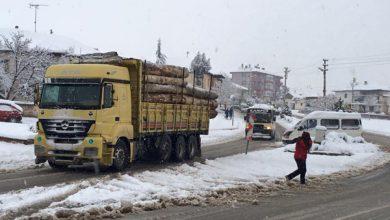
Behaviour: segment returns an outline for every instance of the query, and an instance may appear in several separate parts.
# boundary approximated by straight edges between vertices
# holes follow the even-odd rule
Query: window
[[[105,84],[104,87],[104,95],[103,108],[111,108],[113,105],[113,88],[112,84]]]
[[[347,98],[348,96],[348,94],[346,92],[344,95],[344,98]]]
[[[307,120],[307,127],[308,129],[315,128],[317,125],[317,120],[315,119],[311,119]]]
[[[327,129],[334,130],[339,129],[339,120],[337,119],[321,119],[321,126],[323,126],[327,128]]]
[[[360,128],[360,120],[356,119],[342,119],[341,121],[341,125],[342,129],[346,130],[347,129],[356,129],[356,130]]]
[[[0,111],[14,111],[14,110],[11,106],[7,105],[0,105]]]

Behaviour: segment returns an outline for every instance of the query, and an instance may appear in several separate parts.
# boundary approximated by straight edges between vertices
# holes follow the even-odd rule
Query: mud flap
[[[95,174],[99,174],[100,173],[99,160],[98,159],[94,159],[93,161],[93,165]]]

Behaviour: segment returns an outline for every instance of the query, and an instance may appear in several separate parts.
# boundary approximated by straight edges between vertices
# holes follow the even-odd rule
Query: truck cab
[[[98,159],[101,165],[111,165],[113,161],[112,154],[117,154],[116,162],[125,163],[131,162],[134,158],[133,147],[128,141],[134,138],[133,127],[131,121],[131,93],[129,85],[130,81],[127,68],[118,66],[97,64],[69,64],[65,65],[55,65],[48,68],[42,89],[39,107],[37,127],[39,132],[34,141],[36,158],[37,162],[48,161],[52,167],[60,167],[72,164],[82,164],[88,162],[93,162]],[[119,157],[125,157],[126,152],[113,152],[113,147],[120,139],[130,146],[128,161],[120,161]]]
[[[251,114],[254,116],[253,133],[252,137],[253,139],[260,138],[270,139],[270,140],[274,139],[275,135],[275,114],[274,109],[273,107],[268,105],[263,104],[261,105],[255,105],[247,109],[247,114]]]

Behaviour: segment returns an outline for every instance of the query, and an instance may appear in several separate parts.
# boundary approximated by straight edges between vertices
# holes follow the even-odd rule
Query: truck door
[[[102,99],[102,109],[100,117],[103,128],[102,133],[107,136],[111,137],[110,132],[113,131],[115,125],[120,122],[119,111],[119,106],[117,94],[114,89],[114,85],[111,83],[105,83],[103,84]]]

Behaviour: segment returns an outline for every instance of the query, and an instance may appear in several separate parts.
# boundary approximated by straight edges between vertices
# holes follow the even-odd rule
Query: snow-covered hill
[[[0,36],[5,36],[3,37],[9,38],[11,34],[17,31],[21,32],[28,38],[32,40],[31,46],[34,47],[36,46],[47,49],[53,52],[66,52],[72,54],[82,54],[98,52],[98,50],[71,38],[55,34],[37,33],[30,31],[24,30],[18,29],[20,30],[5,28],[0,28]],[[0,38],[0,41],[2,41],[2,38]]]

